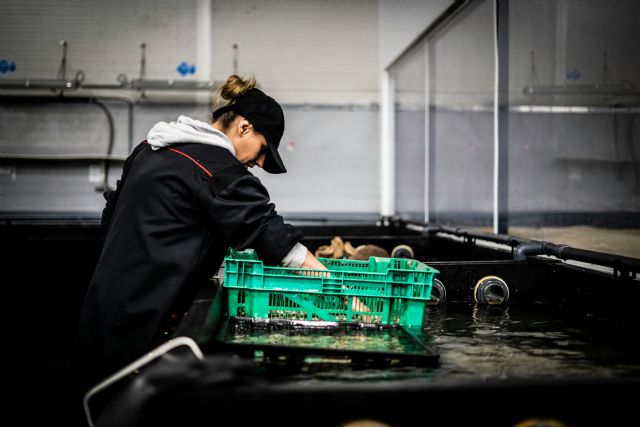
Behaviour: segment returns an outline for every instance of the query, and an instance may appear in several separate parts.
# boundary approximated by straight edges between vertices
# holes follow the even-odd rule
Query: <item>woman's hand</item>
[[[320,262],[311,252],[307,250],[306,256],[301,268],[305,269],[320,270],[327,270],[327,267]],[[304,272],[303,274],[307,276],[314,276],[318,275],[322,277],[329,277],[329,273],[311,272]]]
[[[301,267],[305,269],[320,270],[328,270],[311,252],[307,251],[307,254],[304,262]],[[365,305],[359,298],[355,297],[352,300],[352,310],[358,312],[371,312],[370,308]],[[325,273],[319,272],[304,272],[303,274],[307,276],[311,276],[320,275],[323,277],[329,277],[329,272]],[[367,315],[363,315],[361,319],[362,322],[368,323],[372,321],[372,317]],[[345,303],[349,304],[348,303],[348,298],[345,297]]]
[[[301,268],[312,269],[321,270],[325,270],[327,269],[311,252],[307,250],[307,253],[304,261],[301,267]]]

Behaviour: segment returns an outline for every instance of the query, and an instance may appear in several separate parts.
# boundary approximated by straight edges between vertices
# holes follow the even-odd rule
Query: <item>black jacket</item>
[[[104,245],[83,305],[78,333],[83,369],[84,385],[91,386],[143,355],[163,341],[162,334],[169,316],[182,313],[202,285],[217,272],[228,246],[236,249],[253,248],[266,265],[278,264],[302,237],[301,233],[288,224],[277,214],[265,188],[230,152],[222,148],[203,144],[177,144],[154,152],[147,143],[141,143],[126,161],[117,192],[106,196],[108,202],[103,213]]]

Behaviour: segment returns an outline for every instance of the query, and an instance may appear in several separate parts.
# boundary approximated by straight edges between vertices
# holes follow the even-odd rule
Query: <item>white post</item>
[[[493,114],[493,129],[494,133],[493,138],[493,147],[494,151],[493,162],[493,232],[498,234],[499,222],[499,188],[498,184],[499,176],[499,66],[498,43],[498,7],[497,2],[500,0],[494,0],[493,5],[494,10],[493,17],[494,39],[494,91]]]
[[[212,6],[210,0],[197,0],[197,19],[196,56],[196,65],[197,69],[196,74],[196,80],[205,81],[209,81],[213,80],[212,73],[212,53],[213,49],[212,26]],[[202,102],[210,102],[210,95],[206,92],[197,92],[197,96]]]
[[[430,205],[429,201],[430,193],[429,189],[430,185],[430,83],[429,48],[429,42],[427,38],[425,41],[425,125],[424,129],[425,135],[425,157],[424,186],[424,220],[427,224],[430,219]]]
[[[390,216],[395,214],[395,114],[394,107],[395,103],[394,94],[394,83],[393,78],[390,72],[386,70],[382,72],[381,81],[380,110],[380,161],[381,205],[380,211],[382,216]]]

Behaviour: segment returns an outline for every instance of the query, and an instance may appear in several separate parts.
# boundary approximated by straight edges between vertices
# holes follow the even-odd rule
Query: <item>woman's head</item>
[[[256,88],[256,80],[252,77],[245,80],[233,74],[218,91],[214,107],[220,103],[221,99],[229,101],[226,105],[213,110],[213,126],[222,131],[228,136],[234,146],[238,160],[249,167],[256,165],[271,173],[282,173],[287,172],[277,151],[284,129],[284,117],[282,109],[276,101]]]

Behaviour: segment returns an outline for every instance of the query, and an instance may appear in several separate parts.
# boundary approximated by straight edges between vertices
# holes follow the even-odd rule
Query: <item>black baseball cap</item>
[[[265,137],[267,143],[267,147],[263,169],[268,172],[274,174],[285,173],[286,169],[278,152],[279,144],[284,131],[284,115],[281,106],[273,99],[257,88],[253,88],[236,98],[235,102],[219,108],[212,113],[213,122],[223,114],[227,112],[232,111],[244,117],[253,125],[254,129]]]

